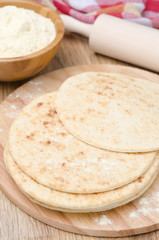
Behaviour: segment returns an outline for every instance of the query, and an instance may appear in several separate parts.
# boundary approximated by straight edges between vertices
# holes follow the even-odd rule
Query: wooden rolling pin
[[[159,30],[121,19],[104,14],[100,15],[97,19],[94,24],[86,24],[79,21],[69,16],[61,14],[62,19],[66,30],[77,33],[89,38],[89,42],[90,46],[94,51],[107,56],[140,66],[154,71],[159,72]]]

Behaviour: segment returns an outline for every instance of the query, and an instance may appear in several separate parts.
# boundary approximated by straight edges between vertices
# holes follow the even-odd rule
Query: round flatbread
[[[118,202],[119,203],[114,203],[104,207],[94,209],[94,208],[85,209],[83,210],[73,209],[69,209],[65,208],[55,207],[39,201],[36,199],[35,199],[26,193],[25,194],[21,188],[21,190],[25,196],[31,200],[33,202],[41,206],[49,209],[58,211],[67,212],[72,213],[70,212],[77,213],[83,213],[94,212],[98,212],[110,210],[117,207],[124,205],[134,200],[139,197],[143,194],[144,194],[147,189],[151,186],[158,173],[156,172],[154,176],[152,178],[150,182],[140,191],[133,196],[125,198],[125,199]]]
[[[156,155],[156,152],[134,154],[126,153],[119,153],[107,151],[91,146],[80,141],[75,138],[66,131],[58,117],[54,107],[55,97],[55,93],[51,93],[42,96],[28,104],[22,111],[11,126],[9,137],[9,150],[13,158],[22,170],[31,177],[40,183],[54,189],[66,192],[79,193],[88,193],[101,192],[116,188],[125,185],[141,176],[151,165]]]
[[[127,185],[117,189],[101,193],[87,194],[76,194],[66,193],[54,190],[44,186],[38,183],[23,172],[14,161],[9,153],[7,147],[4,152],[4,158],[6,163],[7,169],[17,185],[23,193],[33,201],[45,207],[56,210],[70,212],[92,212],[103,211],[117,207],[135,199],[145,192],[150,186],[156,177],[158,173],[159,169],[159,156],[158,154],[149,170],[142,176],[136,180]]]
[[[67,130],[73,135],[79,139],[91,145],[99,147],[104,149],[121,152],[145,152],[159,149],[159,85],[151,82],[123,75],[111,73],[89,72],[68,78],[62,85],[57,93],[56,108],[58,115]]]

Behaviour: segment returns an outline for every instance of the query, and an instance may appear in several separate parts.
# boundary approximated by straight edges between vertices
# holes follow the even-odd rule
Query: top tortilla
[[[125,185],[141,176],[151,165],[156,155],[156,152],[134,154],[126,153],[119,153],[107,151],[91,146],[80,141],[75,138],[66,131],[58,117],[54,107],[55,97],[55,93],[51,93],[42,96],[28,104],[21,112],[13,123],[10,130],[9,137],[9,150],[12,157],[23,171],[38,182],[53,189],[54,189],[66,192],[79,193],[89,193],[106,191],[112,189]]]
[[[59,117],[68,131],[76,137],[85,142],[91,145],[99,147],[104,149],[121,152],[144,152],[158,150],[159,148],[159,85],[151,82],[123,75],[111,73],[89,72],[77,75],[76,75],[67,79],[62,85],[57,95],[56,104],[56,109]]]

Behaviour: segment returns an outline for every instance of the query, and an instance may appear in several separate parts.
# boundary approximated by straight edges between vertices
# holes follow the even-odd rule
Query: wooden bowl
[[[58,14],[54,11],[48,7],[41,4],[35,1],[31,0],[14,0],[10,1],[6,0],[1,0],[0,3],[0,7],[2,7],[8,5],[13,5],[19,7],[28,9],[33,10],[37,13],[45,17],[46,17],[50,18],[53,22],[57,31],[55,39],[48,45],[42,49],[34,53],[19,57],[9,58],[0,58],[0,81],[15,81],[24,79],[29,77],[39,72],[40,71],[49,63],[56,53],[59,47],[63,37],[64,29],[63,23]]]

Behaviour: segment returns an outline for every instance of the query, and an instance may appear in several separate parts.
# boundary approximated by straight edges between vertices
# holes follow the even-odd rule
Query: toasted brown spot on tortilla
[[[42,101],[41,103],[40,101],[37,105],[37,107],[39,107],[43,105]]]

